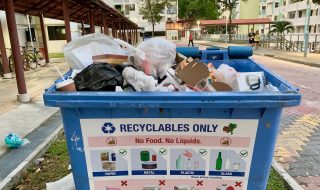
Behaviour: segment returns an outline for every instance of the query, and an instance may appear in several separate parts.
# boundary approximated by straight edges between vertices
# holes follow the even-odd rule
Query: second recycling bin
[[[265,92],[253,92],[249,93],[239,92],[185,92],[176,93],[154,92],[57,92],[54,85],[45,92],[44,101],[47,106],[60,107],[69,151],[74,179],[77,190],[204,190],[238,190],[242,189],[257,190],[262,190],[266,188],[282,111],[284,107],[297,106],[300,102],[301,96],[298,91],[284,80],[250,59],[235,59],[231,60],[217,60],[213,61],[216,68],[223,63],[233,67],[239,72],[250,72],[263,71],[267,80],[279,89],[279,93]]]

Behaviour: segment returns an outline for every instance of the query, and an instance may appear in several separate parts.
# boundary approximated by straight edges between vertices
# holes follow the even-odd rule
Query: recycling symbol
[[[103,133],[112,134],[114,133],[116,129],[113,125],[113,124],[109,122],[110,123],[104,123],[104,126],[103,124],[102,129]]]

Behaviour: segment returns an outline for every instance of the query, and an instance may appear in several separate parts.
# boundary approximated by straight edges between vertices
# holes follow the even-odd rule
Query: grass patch
[[[62,53],[49,53],[49,58],[64,58],[64,54]]]
[[[286,181],[282,179],[280,175],[272,168],[271,167],[268,183],[267,190],[292,190],[292,188],[288,185]]]
[[[15,185],[14,190],[41,190],[46,189],[46,183],[58,180],[70,173],[68,170],[69,163],[69,159],[67,147],[65,139],[63,135],[60,135],[56,142],[52,144],[52,145],[44,155],[43,158],[46,159],[37,166],[33,165],[25,172],[21,175],[19,182]]]
[[[46,183],[58,180],[65,176],[69,174],[68,167],[69,163],[69,159],[66,141],[63,135],[60,135],[57,141],[54,143],[52,145],[44,155],[45,160],[37,166],[34,165],[25,172],[22,175],[19,182],[15,185],[14,190],[42,190],[46,188]],[[274,169],[271,169],[268,183],[267,190],[292,190],[288,185]]]

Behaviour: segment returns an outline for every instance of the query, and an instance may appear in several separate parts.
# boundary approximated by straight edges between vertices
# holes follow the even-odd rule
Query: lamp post
[[[230,11],[225,11],[226,23],[226,31],[225,29],[226,33],[225,38],[225,43],[228,43],[228,18],[230,13],[228,12]],[[229,27],[231,27],[230,25]]]
[[[309,39],[309,30],[310,20],[311,4],[308,0],[307,2],[307,4],[306,17],[304,31],[304,57],[307,57],[308,53]]]

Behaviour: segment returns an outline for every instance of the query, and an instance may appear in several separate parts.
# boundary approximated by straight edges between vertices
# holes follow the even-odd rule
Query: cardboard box
[[[195,60],[189,58],[189,59],[181,61],[179,65],[178,65],[176,69],[176,73],[177,77],[178,77],[187,84],[192,87],[195,87],[200,81],[209,77],[210,73],[207,65],[199,60],[200,59],[193,59]],[[211,83],[215,90],[218,91],[232,91],[232,89],[228,84],[221,82],[215,82],[212,77],[211,79]]]
[[[106,55],[102,55],[94,56],[92,57],[93,63],[104,63],[115,64],[113,65],[118,64],[123,64],[124,62],[128,62],[128,56],[124,55],[104,54]]]

